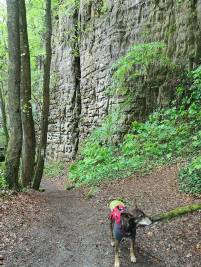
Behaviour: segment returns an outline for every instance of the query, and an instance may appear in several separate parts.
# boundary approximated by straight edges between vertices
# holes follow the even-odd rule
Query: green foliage
[[[37,104],[41,102],[42,98],[41,87],[42,89],[42,68],[44,56],[44,1],[38,0],[32,1],[28,0],[26,1],[27,15],[27,20],[29,41],[31,65],[32,83],[32,93],[34,94]],[[6,15],[6,8],[4,5],[0,7],[0,80],[7,80],[7,38]],[[56,0],[52,1],[55,3]]]
[[[58,3],[57,8],[56,8],[60,15],[63,16],[64,14],[70,16],[74,15],[77,10],[79,9],[80,1],[81,0],[66,0],[68,1],[63,1],[60,3]]]
[[[6,141],[4,132],[2,128],[0,128],[0,148],[1,148],[5,147],[5,143]]]
[[[133,85],[137,86],[136,85],[140,78],[147,78],[156,70],[160,70],[161,73],[168,68],[174,69],[175,66],[173,64],[166,54],[166,45],[161,42],[155,42],[151,43],[134,45],[126,55],[119,59],[117,63],[113,66],[114,72],[114,87],[117,93],[128,93],[129,90],[133,90]],[[155,82],[157,81],[158,77],[155,75]]]
[[[44,56],[44,6],[44,2],[40,0],[36,0],[32,1],[26,1],[27,15],[28,34],[29,40],[30,56],[31,64],[32,86],[32,93],[35,97],[33,98],[36,99],[36,105],[42,101],[42,74],[43,76],[42,68]]]
[[[60,14],[61,16],[65,15],[72,16],[79,10],[80,6],[80,0],[67,0],[59,2],[57,1],[59,0],[54,0],[55,4],[55,12]],[[101,0],[100,2],[96,3],[98,14],[101,15],[105,14],[108,10],[109,9],[109,5],[108,0]],[[92,3],[92,0],[82,0],[82,5],[88,5]]]
[[[178,4],[181,4],[185,2],[187,0],[176,0],[177,5]]]
[[[0,81],[4,81],[7,71],[7,38],[6,21],[6,10],[5,6],[0,4]]]
[[[0,163],[0,189],[6,189],[7,187],[6,181],[5,178],[5,167],[4,163]]]
[[[122,142],[116,145],[112,142],[116,131],[118,130],[117,124],[119,117],[112,121],[111,116],[105,120],[101,127],[95,130],[82,147],[81,152],[82,159],[75,162],[70,168],[70,178],[78,184],[96,184],[105,179],[109,179],[122,178],[128,176],[137,171],[144,172],[149,170],[155,166],[167,163],[179,158],[184,158],[197,153],[201,150],[201,113],[200,109],[201,103],[201,66],[188,74],[188,79],[187,85],[183,85],[179,86],[177,90],[177,102],[173,102],[172,107],[160,110],[150,115],[146,122],[140,122],[134,121],[130,130],[124,137]],[[198,172],[198,165],[201,166],[200,160],[193,162],[194,165],[184,170],[180,176],[181,185],[181,189],[187,192],[196,192],[200,191],[200,172]],[[191,82],[191,86],[188,85]]]
[[[181,169],[181,170],[179,174],[180,190],[187,193],[200,194],[201,192],[201,156],[198,156],[191,160],[187,166]]]
[[[50,178],[62,176],[64,172],[65,167],[64,162],[60,161],[56,162],[58,161],[52,161],[54,162],[49,162],[45,164],[44,172],[44,176]]]
[[[27,11],[27,20],[29,39],[29,43],[31,55],[31,60],[32,68],[34,68],[35,69],[38,65],[39,56],[43,56],[44,54],[44,49],[43,45],[44,37],[43,39],[44,33],[44,5],[43,1],[39,0],[35,0],[33,1],[29,1],[26,3]]]
[[[107,13],[110,7],[108,0],[102,0],[101,6],[100,9],[100,14],[103,15]]]

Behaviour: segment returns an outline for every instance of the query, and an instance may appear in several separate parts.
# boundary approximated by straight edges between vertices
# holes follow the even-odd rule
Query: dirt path
[[[179,193],[176,186],[174,169],[166,169],[164,170],[157,170],[154,174],[143,177],[136,177],[123,181],[117,181],[100,187],[98,192],[95,197],[90,200],[86,200],[83,196],[83,190],[62,191],[55,183],[46,182],[45,186],[47,190],[39,196],[42,198],[44,212],[40,216],[40,211],[38,211],[40,219],[36,219],[30,214],[30,220],[29,227],[25,227],[24,230],[16,229],[15,234],[20,237],[16,239],[15,245],[11,247],[5,246],[3,252],[5,257],[4,266],[57,267],[63,266],[70,267],[113,267],[114,252],[109,242],[108,238],[107,203],[110,197],[125,197],[131,202],[136,198],[140,206],[146,213],[151,214],[172,208],[178,205],[201,201]],[[198,212],[192,215],[185,216],[177,219],[169,223],[158,223],[146,229],[139,229],[137,236],[137,264],[134,265],[129,262],[129,246],[127,241],[123,242],[121,256],[121,267],[129,267],[133,266],[138,267],[196,267],[200,266],[201,258],[201,244],[200,233],[201,213]],[[15,217],[11,220],[17,220]]]
[[[107,208],[98,212],[89,201],[84,200],[81,191],[75,190],[67,192],[61,191],[53,186],[48,185],[48,188],[44,196],[47,200],[48,210],[45,217],[39,222],[33,223],[26,233],[23,233],[25,236],[24,240],[12,251],[7,253],[7,261],[5,261],[5,266],[39,266],[48,267],[52,266],[87,267],[106,267],[113,266],[113,250],[108,241],[108,228],[105,218],[107,218]],[[154,262],[153,266],[150,259],[137,255],[138,262],[135,267],[157,266]],[[128,260],[128,246],[123,246],[122,254],[127,256],[122,259],[122,267],[128,267],[133,266]]]

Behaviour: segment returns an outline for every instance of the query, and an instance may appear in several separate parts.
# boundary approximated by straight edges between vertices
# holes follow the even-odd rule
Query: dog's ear
[[[135,209],[138,209],[137,201],[135,197],[134,204]]]
[[[133,208],[135,209],[131,210],[131,213],[134,218],[137,218],[139,214],[138,210],[139,212],[138,208]]]
[[[137,217],[139,208],[138,207],[136,199],[135,199],[134,203],[134,207],[131,211],[131,214],[135,217]]]

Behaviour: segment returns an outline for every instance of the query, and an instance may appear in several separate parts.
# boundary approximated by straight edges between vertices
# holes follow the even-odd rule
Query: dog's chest
[[[114,221],[113,232],[114,236],[116,240],[120,241],[123,240],[121,239],[125,237],[128,238],[132,238],[132,234],[131,231],[126,230],[122,224],[118,224],[115,222]]]

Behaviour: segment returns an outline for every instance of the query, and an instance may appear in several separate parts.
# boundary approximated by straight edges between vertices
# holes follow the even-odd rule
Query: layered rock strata
[[[108,89],[111,84],[111,67],[116,60],[127,52],[132,45],[144,42],[163,41],[167,44],[167,53],[175,61],[179,62],[188,69],[194,67],[200,62],[201,54],[201,0],[101,0],[81,0],[79,10],[75,11],[70,15],[65,11],[57,16],[55,20],[53,43],[54,51],[52,65],[52,85],[47,155],[49,159],[70,161],[75,158],[79,145],[92,130],[99,125],[110,109],[118,102],[123,100],[108,95]],[[169,104],[172,92],[164,80],[164,85],[157,88],[145,88],[140,91],[137,87],[132,109],[128,110],[126,124],[131,118],[143,119],[158,106],[164,106]]]

